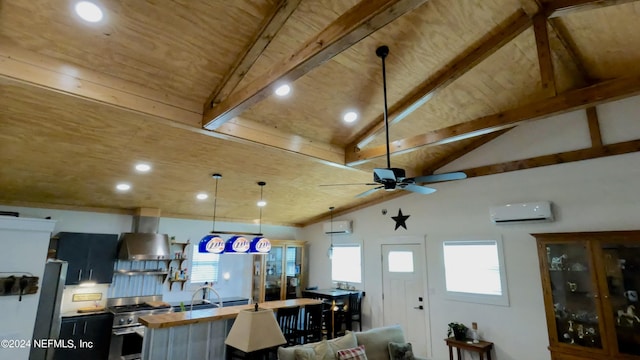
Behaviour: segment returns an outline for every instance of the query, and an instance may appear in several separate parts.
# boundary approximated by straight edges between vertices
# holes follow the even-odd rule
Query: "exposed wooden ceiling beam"
[[[320,143],[264,127],[258,130],[257,126],[241,119],[217,132],[206,131],[201,128],[200,104],[169,96],[165,93],[154,91],[112,76],[76,66],[71,66],[55,59],[31,52],[4,42],[0,48],[0,76],[21,83],[32,85],[121,109],[150,116],[149,118],[161,124],[200,133],[211,137],[248,144],[261,145],[305,156],[329,165],[344,166],[344,150],[333,145]]]
[[[473,151],[483,145],[491,141],[509,131],[514,128],[507,128],[479,137],[469,144],[466,145],[457,151],[448,153],[444,157],[433,163],[427,168],[423,169],[420,173],[423,175],[429,175],[433,174],[436,170],[440,168]]]
[[[640,151],[640,140],[633,140],[604,146],[558,153],[502,163],[461,170],[466,173],[468,177],[474,177],[514,171],[577,161],[592,159],[609,156],[625,154]]]
[[[237,117],[231,121],[224,124],[219,128],[215,132],[265,145],[292,152],[298,153],[321,160],[331,165],[343,165],[344,157],[344,149],[335,145],[321,143],[314,141],[292,134],[283,132],[277,129],[252,121],[246,120],[241,117]]]
[[[547,27],[547,19],[545,15],[540,13],[533,17],[533,25],[537,51],[539,68],[541,77],[541,83],[543,92],[546,97],[551,97],[557,95],[552,57],[549,42],[549,37]]]
[[[55,59],[32,52],[11,44],[4,39],[0,39],[2,46],[0,46],[0,75],[21,82],[97,102],[136,112],[166,119],[188,126],[198,126],[201,115],[199,104],[171,96],[163,92],[152,90],[130,82],[82,67],[68,64]]]
[[[241,55],[226,75],[218,88],[214,90],[205,103],[203,111],[221,102],[221,100],[229,96],[253,65],[290,16],[298,6],[301,0],[280,0],[271,13],[265,20],[249,45],[242,51]]]
[[[388,119],[390,126],[400,121],[431,99],[435,94],[463,75],[528,28],[532,21],[523,11],[518,10],[476,43],[462,53],[406,97],[400,101],[398,105],[392,106],[389,112]],[[346,147],[348,153],[363,148],[384,130],[384,119],[381,114],[376,120],[373,125]]]
[[[586,110],[587,117],[589,128],[592,147],[602,147],[603,145],[597,112],[596,107],[588,107]]]
[[[274,86],[281,81],[292,82],[323,63],[332,58],[370,34],[409,11],[429,0],[368,0],[360,2],[339,17],[324,29],[304,43],[299,49],[279,62],[264,74],[243,88],[236,91],[216,106],[205,111],[202,121],[203,128],[214,130],[238,115],[251,106],[271,95]]]
[[[583,88],[566,92],[551,98],[546,98],[515,108],[460,124],[444,128],[408,138],[394,141],[390,145],[390,153],[397,154],[412,151],[420,147],[437,145],[461,140],[489,133],[514,126],[525,121],[543,118],[585,108],[591,106],[632,96],[640,93],[640,75],[636,75],[607,81]],[[386,146],[383,145],[353,153],[347,152],[346,165],[353,166],[386,155]]]
[[[573,12],[600,8],[632,2],[638,0],[549,0],[543,1],[543,5],[548,18],[551,18],[564,16]]]

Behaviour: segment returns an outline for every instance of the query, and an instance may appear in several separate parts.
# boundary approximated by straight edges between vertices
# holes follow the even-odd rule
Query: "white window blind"
[[[190,282],[192,283],[217,282],[218,276],[219,254],[205,253],[198,253],[198,246],[193,246],[193,251],[191,263],[191,275]]]
[[[354,283],[361,283],[361,250],[360,245],[334,245],[332,255],[332,281],[336,281]]]

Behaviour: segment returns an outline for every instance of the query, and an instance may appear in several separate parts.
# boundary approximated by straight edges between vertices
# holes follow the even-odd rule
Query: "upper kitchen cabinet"
[[[254,255],[253,264],[252,297],[254,301],[262,302],[266,301],[292,299],[293,298],[301,297],[301,291],[307,279],[307,275],[305,259],[305,241],[289,240],[271,240],[271,250],[269,254]]]
[[[640,359],[640,321],[637,310],[640,306],[638,295],[640,288],[640,231],[612,231],[606,232],[558,233],[533,234],[537,241],[545,305],[549,334],[551,356],[553,360],[598,359]]]
[[[68,261],[68,269],[65,285],[75,285],[85,281],[94,281],[98,283],[111,283],[113,274],[114,263],[116,258],[117,249],[118,235],[112,234],[101,234],[62,232],[57,234],[57,259]]]

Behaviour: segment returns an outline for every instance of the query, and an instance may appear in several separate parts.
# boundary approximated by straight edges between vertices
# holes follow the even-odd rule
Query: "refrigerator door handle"
[[[89,278],[90,281],[92,278],[93,269],[90,269]]]
[[[78,281],[81,281],[82,279],[82,269],[79,270]]]
[[[87,321],[85,321],[84,324],[83,330],[83,334],[86,334],[87,325]]]
[[[72,331],[72,335],[75,336],[76,330],[77,322],[74,322]]]

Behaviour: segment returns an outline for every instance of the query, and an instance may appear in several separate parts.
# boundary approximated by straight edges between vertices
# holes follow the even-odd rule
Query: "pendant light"
[[[333,258],[333,248],[334,250],[333,241],[333,211],[335,207],[331,206],[330,208],[329,206],[330,214],[330,246],[327,254],[330,260],[331,259]]]
[[[259,229],[258,236],[254,237],[251,242],[250,247],[249,253],[256,254],[269,254],[271,247],[271,243],[267,238],[263,236],[261,229],[262,208],[267,204],[263,199],[263,189],[266,184],[263,180],[256,183],[260,186],[260,200],[257,204],[260,210],[259,213]]]
[[[198,249],[199,253],[207,253],[222,254],[225,249],[225,241],[218,235],[216,235],[215,227],[216,211],[217,200],[218,182],[222,177],[222,175],[218,173],[214,173],[212,177],[215,181],[214,205],[213,220],[213,224],[211,233],[203,237],[199,243]]]

